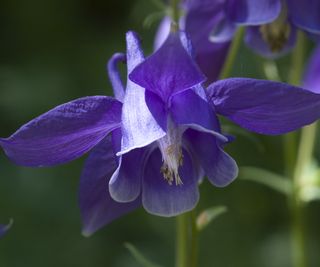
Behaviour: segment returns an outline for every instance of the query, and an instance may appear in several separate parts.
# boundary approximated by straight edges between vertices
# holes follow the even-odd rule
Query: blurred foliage
[[[113,53],[125,50],[125,32],[130,29],[137,31],[141,35],[146,53],[151,53],[156,24],[147,29],[142,26],[146,17],[158,9],[148,0],[106,0],[66,0],[31,0],[27,1],[1,0],[0,5],[0,136],[8,136],[25,122],[57,105],[82,96],[111,94],[111,89],[105,69],[106,62]],[[164,266],[173,266],[174,248],[174,219],[153,216],[140,209],[112,223],[88,239],[80,235],[81,226],[77,204],[78,181],[83,162],[83,158],[69,164],[53,168],[33,169],[14,166],[1,152],[0,159],[0,221],[5,223],[10,218],[14,218],[14,226],[0,243],[0,267],[50,267],[63,266],[92,267],[111,266],[115,267],[140,266],[124,247],[124,242],[134,243],[145,256]],[[201,235],[200,250],[200,266],[247,267],[290,267],[289,218],[285,197],[262,185],[239,179],[225,189],[215,188],[206,181],[201,186],[201,199],[197,209],[201,210],[218,205],[228,206],[228,212],[208,227],[205,235]],[[240,134],[226,149],[237,161],[240,166],[254,166],[282,174],[282,137],[269,137],[254,135],[255,142]],[[308,232],[308,251],[312,266],[316,266],[320,242],[320,219],[320,202],[312,202],[307,208],[305,214]],[[232,75],[259,78],[264,78],[264,60],[242,46]],[[280,77],[286,79],[289,68],[289,56],[278,61]],[[258,149],[255,141],[265,149]],[[320,156],[318,146],[315,153]],[[223,121],[228,126],[229,122]]]

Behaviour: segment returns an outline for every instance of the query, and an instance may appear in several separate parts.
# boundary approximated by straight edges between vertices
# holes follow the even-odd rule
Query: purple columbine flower
[[[281,134],[298,128],[317,120],[320,115],[320,96],[300,88],[280,83],[258,80],[237,78],[224,80],[211,84],[205,91],[202,85],[204,77],[192,58],[190,42],[184,33],[172,32],[159,50],[145,60],[135,33],[129,32],[127,36],[127,63],[129,76],[125,92],[116,65],[126,57],[121,54],[115,54],[109,62],[108,67],[116,98],[101,96],[81,98],[57,107],[26,124],[8,138],[0,139],[0,144],[11,159],[21,165],[37,167],[55,165],[75,159],[92,149],[84,167],[80,182],[79,199],[83,225],[83,233],[89,235],[110,221],[142,205],[150,213],[165,216],[173,216],[192,209],[199,199],[198,184],[206,174],[211,183],[217,186],[225,186],[235,179],[237,172],[237,166],[234,160],[222,150],[228,139],[220,133],[220,127],[215,113],[224,115],[245,128],[262,134]]]
[[[320,1],[316,0],[305,1],[297,0],[222,0],[217,3],[215,1],[207,2],[208,6],[222,5],[220,2],[224,2],[224,15],[221,19],[219,24],[213,29],[210,38],[214,42],[218,42],[231,40],[238,26],[248,26],[245,39],[248,46],[261,55],[268,57],[276,57],[289,51],[295,45],[297,27],[309,33],[320,35]]]
[[[225,186],[235,179],[238,171],[236,163],[221,147],[229,140],[220,133],[220,126],[215,114],[208,102],[203,88],[201,84],[205,79],[190,55],[188,54],[190,45],[184,34],[181,34],[185,44],[185,47],[180,40],[180,33],[169,34],[167,39],[159,50],[150,57],[144,61],[141,52],[139,52],[141,64],[133,70],[129,76],[130,81],[134,86],[127,88],[124,100],[122,115],[122,131],[121,150],[117,155],[123,155],[117,170],[111,179],[109,185],[110,195],[118,202],[129,202],[141,196],[143,207],[150,213],[165,216],[173,216],[193,209],[199,200],[198,184],[205,174],[211,183],[217,186]],[[137,51],[141,51],[137,42]]]
[[[207,83],[217,80],[221,71],[229,49],[230,43],[230,39],[224,42],[214,43],[209,40],[209,36],[213,28],[217,26],[224,14],[223,6],[224,2],[220,0],[216,1],[208,0],[188,0],[181,7],[185,13],[180,20],[180,28],[186,32],[191,40],[194,49],[195,59],[202,72],[207,76]],[[158,49],[166,39],[170,31],[171,20],[169,17],[165,17],[160,24],[155,39],[155,48]],[[212,2],[216,2],[213,6]]]

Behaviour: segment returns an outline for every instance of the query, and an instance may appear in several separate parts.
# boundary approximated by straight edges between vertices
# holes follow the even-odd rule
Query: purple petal
[[[184,152],[184,161],[182,166],[179,171],[183,184],[181,185],[174,185],[176,184],[169,185],[160,171],[162,163],[162,159],[160,151],[157,148],[151,155],[147,163],[144,174],[142,193],[142,202],[144,207],[149,213],[166,217],[178,215],[179,214],[193,209],[197,204],[199,196],[197,181],[197,175],[190,158],[188,154]]]
[[[172,118],[176,124],[184,125],[188,125],[190,127],[200,129],[204,131],[210,132],[215,135],[219,136],[222,140],[226,140],[220,133],[220,126],[218,120],[209,104],[192,90],[187,90],[177,94],[172,97],[171,105],[170,110]],[[185,110],[190,107],[189,111]]]
[[[228,7],[227,12],[230,19],[235,23],[242,25],[258,25],[268,23],[276,19],[280,13],[281,9],[281,0],[228,0]]]
[[[124,88],[120,75],[119,71],[117,66],[119,62],[125,62],[126,60],[126,56],[122,53],[115,53],[110,59],[107,66],[109,78],[113,88],[114,95],[116,99],[122,102],[123,101],[124,93]]]
[[[306,1],[298,0],[289,0],[288,2],[287,0],[290,17],[293,23],[299,27],[309,32],[313,33],[320,34],[320,1],[318,0],[310,0]]]
[[[166,40],[170,32],[171,21],[170,17],[166,16],[165,16],[160,23],[157,30],[154,41],[154,51],[158,50],[163,44]]]
[[[11,221],[6,225],[2,224],[0,224],[0,238],[2,238],[8,231],[11,227],[13,223],[13,220],[9,220]]]
[[[204,81],[205,78],[182,45],[179,32],[175,33],[171,33],[161,48],[134,69],[129,76],[131,80],[147,90],[149,90],[160,96],[163,100],[166,103],[173,94],[187,89]]]
[[[167,115],[166,106],[165,104],[160,97],[152,92],[147,90],[146,92],[145,90],[145,100],[148,107],[152,115],[157,122],[159,126],[163,129],[163,131],[166,131],[167,127]],[[158,131],[160,135],[162,135],[162,131]]]
[[[144,57],[143,52],[140,45],[140,40],[138,36],[135,32],[131,31],[130,31],[126,33],[126,43],[127,49],[126,53],[127,59],[127,74],[131,73],[134,68],[144,60]]]
[[[210,182],[214,185],[219,187],[223,187],[229,184],[237,177],[238,173],[238,168],[236,162],[226,153],[225,153],[221,147],[220,142],[217,141],[216,137],[210,134],[189,129],[185,132],[184,137],[189,146],[191,151],[194,153],[194,157],[198,159],[199,163],[203,169]]]
[[[127,152],[133,149],[145,146],[164,136],[165,134],[161,127],[151,113],[146,103],[145,94],[145,89],[134,83],[128,79],[127,84],[126,92],[123,105],[122,114],[122,147],[119,155]],[[128,32],[127,35],[127,47],[128,69],[128,73],[138,64],[144,60],[139,41],[135,34]]]
[[[281,56],[286,54],[287,53],[291,50],[292,50],[295,45],[296,41],[296,35],[297,31],[295,26],[291,24],[291,28],[289,37],[287,42],[280,51],[273,52],[270,47],[265,40],[264,40],[260,31],[260,26],[256,26],[248,27],[246,29],[245,41],[248,46],[255,52],[265,57],[273,59]]]
[[[227,42],[232,40],[236,32],[237,28],[238,28],[236,24],[232,22],[227,18],[224,18],[218,22],[211,30],[209,40],[212,42],[216,43],[220,43]]]
[[[320,44],[315,50],[311,56],[304,76],[304,81],[303,83],[305,88],[311,91],[319,94],[320,92]]]
[[[117,167],[110,135],[99,143],[92,151],[87,159],[80,179],[79,198],[79,205],[81,213],[82,223],[83,224],[82,231],[83,235],[88,236],[92,234],[115,219],[141,206],[141,198],[129,203],[118,203],[112,199],[108,190],[108,181]]]
[[[120,161],[118,167],[112,176],[109,185],[109,191],[111,196],[115,201],[120,202],[130,202],[138,198],[141,192],[141,181],[146,160],[148,156],[149,152],[148,148],[139,148],[131,151],[121,156]]]
[[[24,125],[11,136],[5,139],[0,139],[0,143],[9,158],[18,164],[26,166],[49,166],[67,162],[77,158],[84,154],[98,143],[111,131],[120,126],[121,117],[121,103],[112,98],[103,96],[95,96],[81,98],[59,106],[36,118]]]
[[[283,83],[252,79],[240,78],[231,78],[211,84],[208,88],[208,95],[216,109],[217,113],[225,116],[241,126],[247,129],[257,133],[273,135],[286,133],[297,129],[313,122],[319,118],[320,114],[320,96],[304,89]]]

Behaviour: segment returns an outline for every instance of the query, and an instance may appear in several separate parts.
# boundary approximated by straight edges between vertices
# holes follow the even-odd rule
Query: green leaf
[[[290,195],[292,193],[293,187],[291,180],[283,176],[274,173],[270,171],[255,167],[241,167],[239,173],[239,178],[245,180],[253,181],[264,185],[268,187],[286,195]]]
[[[159,265],[153,263],[147,259],[145,257],[138,249],[131,244],[126,242],[124,245],[129,251],[134,258],[135,258],[137,262],[141,264],[142,267],[163,267]]]
[[[196,225],[199,232],[200,231],[207,227],[211,222],[227,211],[227,207],[223,206],[215,206],[217,207],[212,207],[201,212],[198,216],[196,221]]]

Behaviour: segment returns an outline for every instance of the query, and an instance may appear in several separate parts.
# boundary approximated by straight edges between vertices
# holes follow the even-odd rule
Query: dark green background
[[[151,52],[156,25],[148,29],[142,27],[144,18],[157,10],[148,0],[102,0],[32,0],[26,1],[0,0],[0,136],[7,137],[25,122],[59,104],[87,95],[112,95],[105,69],[106,62],[113,53],[125,51],[125,32],[131,29],[140,33],[146,54]],[[84,158],[65,165],[53,168],[33,169],[14,166],[1,152],[0,157],[0,222],[4,223],[14,217],[14,224],[7,236],[0,241],[0,267],[38,267],[75,266],[80,267],[139,266],[124,247],[124,242],[131,242],[142,251],[147,257],[164,266],[174,266],[174,218],[155,217],[140,209],[112,223],[89,238],[82,237],[80,219],[77,203],[78,182]],[[229,210],[201,234],[200,247],[200,266],[237,267],[290,267],[289,225],[290,219],[285,198],[263,186],[238,179],[225,189],[214,188],[207,181],[201,185],[201,198],[198,210],[216,205],[226,205]],[[281,137],[257,136],[260,147],[247,136],[238,136],[235,142],[227,147],[228,152],[235,158],[240,166],[255,165],[281,173],[283,168]],[[320,243],[320,203],[312,203],[306,210],[308,253],[313,265],[318,267]],[[255,56],[244,45],[239,54],[233,75],[263,78],[262,65],[263,59]],[[288,71],[288,56],[279,62],[284,78]]]

